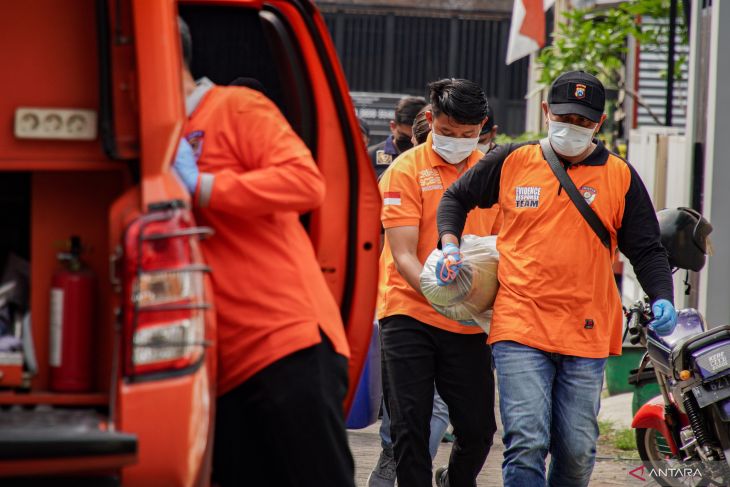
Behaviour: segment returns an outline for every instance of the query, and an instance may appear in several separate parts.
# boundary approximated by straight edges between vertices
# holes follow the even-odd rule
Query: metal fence
[[[525,104],[528,70],[527,58],[506,67],[505,61],[510,21],[502,15],[448,15],[437,12],[419,12],[414,5],[414,12],[393,10],[326,8],[323,13],[352,91],[371,93],[402,93],[422,96],[426,94],[426,85],[431,81],[445,77],[458,77],[470,79],[480,84],[485,89],[495,113],[495,119],[503,132],[515,135],[524,131]]]
[[[668,38],[663,38],[658,45],[640,45],[638,72],[638,90],[645,102],[662,123],[666,121],[667,91],[667,80]],[[672,120],[672,126],[681,128],[685,127],[687,105],[688,69],[688,62],[685,58],[685,62],[681,66],[681,78],[674,81]],[[649,126],[662,125],[656,123],[645,108],[640,106],[638,110],[638,126]],[[683,42],[678,33],[675,39],[676,44],[675,63],[683,56],[687,57],[689,53],[689,45]],[[655,19],[644,17],[641,23],[648,24],[669,24],[669,19]],[[684,21],[679,17],[678,22]]]

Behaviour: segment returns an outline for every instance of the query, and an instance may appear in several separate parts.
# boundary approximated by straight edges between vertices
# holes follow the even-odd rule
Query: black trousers
[[[407,316],[396,315],[380,320],[381,331],[384,393],[391,420],[391,434],[393,439],[398,483],[399,487],[422,487],[431,485],[432,467],[428,446],[434,389],[434,384],[447,405],[456,440],[452,448],[448,469],[448,487],[471,487],[476,485],[476,478],[486,460],[496,429],[494,410],[494,380],[491,365],[491,349],[486,343],[486,334],[467,335],[449,332],[426,324]]]
[[[333,486],[354,487],[354,465],[347,439],[344,419],[343,402],[347,389],[348,375],[347,360],[335,352],[329,340],[323,334],[322,343],[287,356],[264,369],[239,386],[220,397],[217,402],[213,467],[213,479],[222,487],[263,486]]]

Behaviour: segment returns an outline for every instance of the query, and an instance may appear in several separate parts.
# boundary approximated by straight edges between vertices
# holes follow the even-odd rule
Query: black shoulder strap
[[[543,138],[540,142],[543,154],[554,174],[578,210],[596,234],[604,246],[610,250],[610,234],[597,215],[581,195],[570,177],[569,177],[551,146],[548,138]]]

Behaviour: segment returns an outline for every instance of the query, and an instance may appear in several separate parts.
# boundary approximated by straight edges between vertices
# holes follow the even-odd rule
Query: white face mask
[[[470,155],[476,149],[479,137],[469,138],[458,138],[446,136],[438,134],[432,130],[432,149],[443,158],[447,163],[455,165],[460,163]]]
[[[478,143],[476,148],[485,154],[487,154],[488,153],[492,146],[492,145],[491,141],[486,143]]]
[[[595,128],[588,128],[566,123],[549,120],[549,125],[548,136],[554,150],[561,155],[569,157],[577,156],[585,152],[590,145],[593,137]]]

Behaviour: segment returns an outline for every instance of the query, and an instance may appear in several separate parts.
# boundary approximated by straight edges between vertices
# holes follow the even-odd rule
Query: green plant
[[[614,422],[610,420],[604,420],[598,419],[599,433],[599,444],[608,446],[627,452],[636,452],[636,446],[635,433],[633,429],[617,429]]]
[[[599,432],[599,436],[604,437],[610,436],[614,430],[614,425],[613,421],[608,420],[604,420],[598,419]]]
[[[628,451],[636,450],[636,441],[635,434],[634,430],[630,429],[622,429],[615,432],[615,435],[613,443],[615,447],[621,450]]]
[[[540,82],[547,86],[563,72],[574,70],[582,70],[595,74],[608,87],[619,91],[614,111],[622,104],[625,95],[631,96],[636,102],[647,110],[657,123],[662,123],[638,93],[626,84],[624,73],[625,57],[628,51],[627,40],[631,35],[641,44],[647,46],[658,46],[664,44],[668,36],[668,26],[664,24],[644,23],[640,22],[640,18],[645,17],[660,19],[668,17],[670,9],[670,0],[643,0],[635,2],[624,2],[615,7],[601,10],[590,8],[568,10],[564,14],[565,21],[557,24],[556,32],[553,36],[553,44],[543,49],[538,58],[538,62],[542,68]],[[676,60],[674,73],[675,79],[680,79],[682,66],[686,61],[686,56],[681,56]],[[679,23],[677,32],[685,44],[687,41],[687,31],[684,23]]]
[[[498,134],[494,140],[495,143],[501,145],[512,143],[516,143],[538,141],[548,135],[546,133],[530,132],[525,132],[516,136],[512,136],[505,134]],[[605,134],[599,132],[598,137],[610,151],[614,149],[612,142]]]
[[[516,136],[510,136],[506,134],[499,134],[494,138],[494,142],[501,145],[511,143],[517,143],[521,142],[536,141],[547,136],[543,133],[529,132],[525,132]]]

